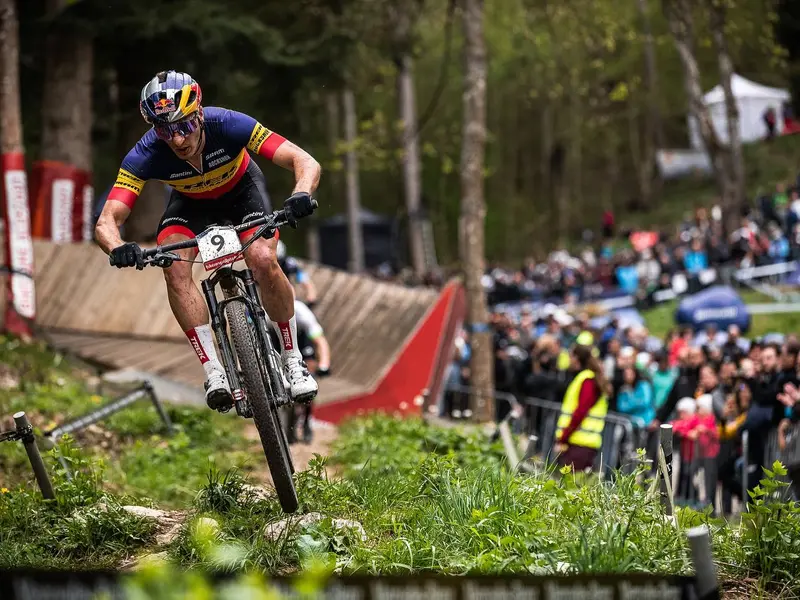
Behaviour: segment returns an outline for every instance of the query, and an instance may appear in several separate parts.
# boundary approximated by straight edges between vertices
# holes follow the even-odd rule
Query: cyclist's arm
[[[120,236],[120,226],[127,220],[132,210],[125,204],[109,197],[106,202],[95,226],[95,239],[103,250],[108,254],[115,248],[125,243]]]
[[[248,115],[234,111],[229,111],[227,119],[229,135],[234,139],[245,142],[248,149],[266,158],[275,164],[293,172],[295,176],[296,185],[293,192],[305,192],[312,193],[318,188],[321,172],[321,166],[311,155],[277,133],[270,130]]]
[[[306,302],[310,304],[316,302],[317,298],[317,291],[311,279],[305,271],[298,269],[295,275],[297,283],[304,291],[304,297]]]
[[[311,193],[316,190],[319,184],[321,173],[321,166],[312,156],[302,149],[294,144],[286,140],[275,151],[272,158],[274,163],[294,173],[296,183],[293,192],[306,192]]]
[[[321,326],[312,311],[303,302],[295,300],[295,315],[298,328],[302,328],[314,344],[320,369],[329,369],[330,365],[330,348]]]
[[[120,227],[127,219],[145,183],[145,179],[139,176],[140,171],[134,161],[133,150],[126,158],[118,173],[115,183],[108,195],[102,211],[95,226],[95,237],[98,243],[107,254],[124,243],[120,234]]]
[[[325,370],[330,369],[330,347],[325,335],[320,335],[312,339],[312,343],[314,344],[319,368]]]

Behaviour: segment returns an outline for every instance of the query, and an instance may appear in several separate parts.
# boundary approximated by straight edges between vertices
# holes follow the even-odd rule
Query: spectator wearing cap
[[[694,439],[689,436],[696,423],[696,401],[691,397],[687,396],[679,400],[676,404],[677,418],[671,422],[674,434],[680,439],[679,464],[679,474],[676,498],[677,502],[686,503],[690,498],[690,489],[693,472],[694,448]]]

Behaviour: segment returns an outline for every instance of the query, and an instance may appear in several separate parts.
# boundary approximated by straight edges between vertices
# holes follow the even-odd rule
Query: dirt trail
[[[335,441],[338,434],[337,429],[332,425],[315,422],[313,423],[314,437],[310,444],[306,444],[301,441],[289,446],[296,471],[301,471],[306,469],[315,453],[326,457],[329,453],[331,444]],[[256,461],[258,467],[249,473],[254,482],[273,484],[265,461]],[[248,421],[245,430],[246,437],[253,442],[253,451],[260,454],[262,451],[257,431],[252,421]]]

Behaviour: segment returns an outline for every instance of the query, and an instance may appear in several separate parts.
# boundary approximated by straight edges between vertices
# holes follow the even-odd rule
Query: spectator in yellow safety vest
[[[577,344],[572,348],[570,355],[572,369],[578,373],[568,387],[563,400],[561,413],[557,424],[556,441],[557,463],[562,466],[570,465],[577,471],[590,469],[602,444],[602,435],[608,410],[607,396],[611,389],[599,361],[593,354],[591,346]]]

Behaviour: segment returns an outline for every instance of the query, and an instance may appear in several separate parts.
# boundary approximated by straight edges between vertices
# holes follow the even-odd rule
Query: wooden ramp
[[[110,268],[106,255],[93,244],[59,244],[34,240],[37,304],[37,324],[57,347],[110,369],[129,368],[149,372],[190,385],[202,386],[203,370],[170,312],[161,270],[152,267],[141,271]],[[373,388],[388,370],[406,340],[439,296],[434,290],[409,288],[310,264],[307,270],[318,289],[320,299],[315,312],[331,345],[333,376],[320,380],[319,402],[323,403],[365,392]],[[203,265],[195,265],[194,272],[197,281],[204,276]]]

